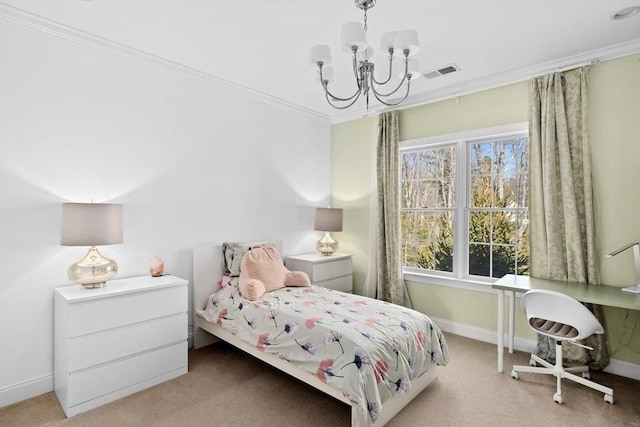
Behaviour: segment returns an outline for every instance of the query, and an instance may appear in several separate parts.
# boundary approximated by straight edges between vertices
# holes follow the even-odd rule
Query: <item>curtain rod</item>
[[[605,58],[596,57],[587,61],[583,61],[572,64],[559,67],[551,67],[544,71],[507,81],[464,92],[454,92],[431,100],[408,105],[389,107],[383,107],[379,106],[368,111],[363,112],[360,117],[363,118],[377,117],[380,113],[388,111],[399,111],[423,105],[439,102],[450,99],[454,99],[459,103],[461,97],[480,92],[523,82],[538,77],[557,72],[562,72],[571,70],[585,66],[596,66],[602,62],[618,58],[621,55],[615,55],[608,58],[605,54]]]
[[[568,71],[582,67],[587,66],[594,66],[600,63],[601,61],[598,57],[591,60],[565,66],[556,68],[555,71],[549,70],[545,72],[542,72],[536,75],[531,76],[531,78],[539,77],[545,75],[555,72],[561,72]]]
[[[595,66],[603,61],[599,58],[595,58],[588,61],[584,61],[560,67],[550,68],[545,71],[536,74],[532,74],[525,77],[517,78],[507,81],[477,89],[470,90],[466,92],[452,93],[450,95],[427,101],[409,105],[392,108],[375,109],[367,112],[362,115],[362,118],[376,116],[382,112],[395,110],[399,111],[423,105],[439,102],[450,99],[454,99],[459,103],[460,98],[464,96],[476,93],[518,83],[555,72],[560,72],[567,71],[588,65]],[[618,58],[617,57],[606,58],[606,60]]]

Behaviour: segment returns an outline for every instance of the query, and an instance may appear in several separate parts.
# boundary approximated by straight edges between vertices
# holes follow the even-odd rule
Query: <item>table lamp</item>
[[[329,256],[338,250],[338,242],[331,237],[330,232],[337,232],[342,231],[343,215],[343,210],[334,208],[316,208],[315,213],[314,230],[319,231],[325,231],[325,236],[316,243],[316,248],[322,255]]]
[[[632,242],[608,254],[607,257],[611,257],[615,256],[624,251],[630,248],[633,248],[634,264],[636,272],[636,276],[637,284],[634,286],[623,288],[622,287],[622,291],[627,292],[633,293],[640,294],[640,242]]]
[[[88,253],[80,260],[69,267],[68,272],[69,279],[85,288],[99,288],[104,287],[107,281],[113,279],[117,273],[117,263],[113,260],[103,257],[95,246],[118,244],[123,243],[123,207],[119,204],[85,203],[63,203],[61,239],[61,246],[89,246]]]

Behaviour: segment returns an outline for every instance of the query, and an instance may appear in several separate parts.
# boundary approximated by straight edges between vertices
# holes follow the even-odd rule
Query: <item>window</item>
[[[401,219],[403,264],[405,271],[472,279],[501,277],[509,273],[528,274],[528,141],[526,123],[496,128],[492,128],[452,135],[402,142],[400,151],[401,171]]]

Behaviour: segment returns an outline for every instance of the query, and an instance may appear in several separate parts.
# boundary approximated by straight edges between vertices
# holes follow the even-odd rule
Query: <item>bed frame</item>
[[[257,348],[242,341],[214,323],[209,322],[196,313],[205,308],[208,296],[219,289],[217,282],[223,274],[223,254],[221,245],[213,245],[193,249],[193,299],[194,347],[199,348],[223,340],[266,363],[286,373],[347,405],[352,406],[351,402],[343,396],[342,392],[321,381],[317,377],[299,369],[292,364],[272,354],[261,352]],[[434,365],[419,378],[411,381],[411,389],[407,394],[397,395],[385,401],[379,417],[373,427],[382,427],[388,422],[406,405],[437,378],[439,367]],[[281,254],[282,243],[278,242],[278,249]],[[353,414],[351,426],[355,426]]]

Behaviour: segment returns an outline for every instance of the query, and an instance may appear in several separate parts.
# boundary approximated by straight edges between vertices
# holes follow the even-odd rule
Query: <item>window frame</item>
[[[402,268],[405,279],[415,281],[474,290],[478,289],[478,285],[485,289],[498,279],[480,276],[472,276],[468,274],[468,256],[469,234],[468,225],[470,208],[469,195],[470,191],[469,166],[469,143],[524,136],[528,138],[529,122],[519,122],[510,124],[420,138],[400,141],[398,150],[400,157],[405,152],[436,148],[440,146],[455,145],[456,149],[456,166],[454,235],[453,272],[446,272],[406,267]],[[402,168],[399,168],[399,186],[402,186]]]

